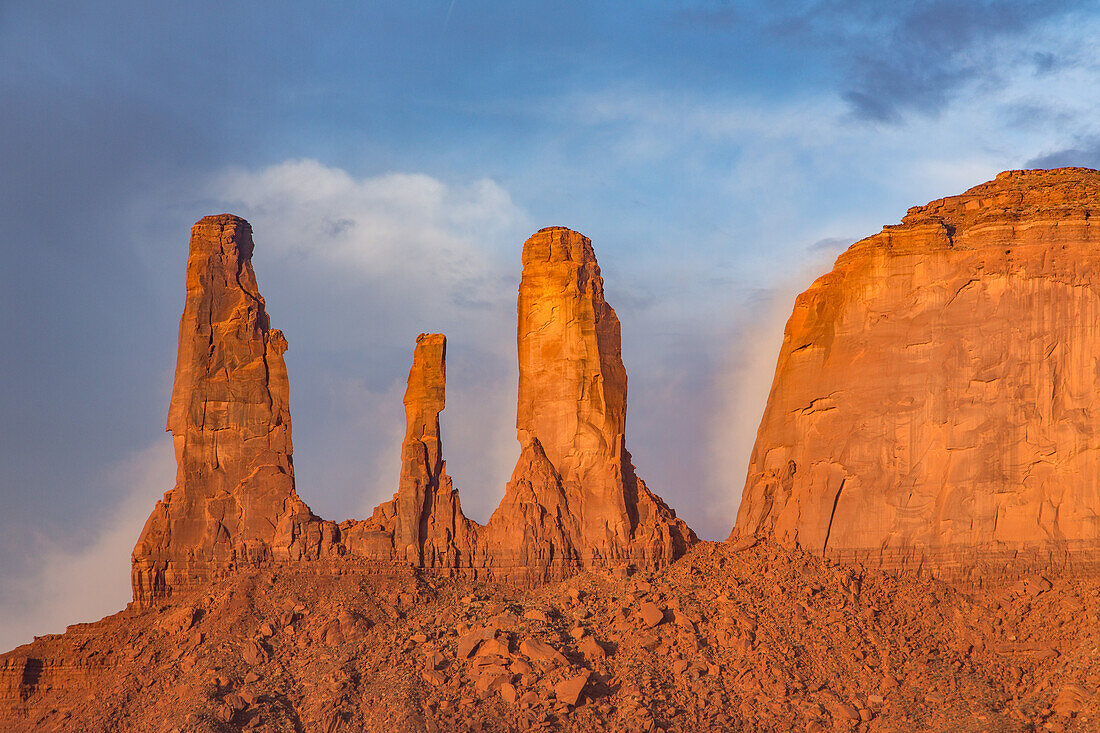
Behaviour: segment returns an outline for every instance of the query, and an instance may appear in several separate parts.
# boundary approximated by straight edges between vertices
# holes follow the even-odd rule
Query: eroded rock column
[[[406,432],[402,447],[402,465],[398,491],[390,501],[378,506],[370,520],[352,525],[344,532],[344,540],[353,553],[382,563],[395,562],[415,567],[454,568],[470,564],[476,537],[476,525],[463,516],[458,496],[446,471],[438,416],[445,406],[446,358],[446,337],[442,334],[421,334],[417,339],[405,394]]]
[[[540,451],[557,473],[567,504],[572,544],[586,566],[633,561],[644,566],[667,563],[680,554],[695,538],[688,527],[636,477],[625,443],[627,376],[622,362],[620,324],[615,313],[604,297],[603,282],[590,239],[560,226],[537,231],[523,246],[523,271],[518,300],[519,393],[516,430],[525,455],[520,461],[538,474]],[[557,506],[558,498],[553,490],[540,499],[549,507]],[[552,486],[552,482],[536,480],[530,486]],[[522,485],[522,476],[513,476],[513,485]],[[530,447],[537,439],[539,451]]]
[[[234,215],[204,217],[192,229],[186,281],[187,296],[180,324],[177,365],[167,424],[173,436],[178,469],[175,487],[159,502],[148,520],[133,553],[132,581],[135,601],[144,606],[156,598],[202,583],[220,572],[242,565],[319,555],[323,544],[332,542],[335,525],[320,523],[295,493],[287,374],[283,357],[288,345],[282,333],[271,327],[251,264],[253,245],[251,225]]]

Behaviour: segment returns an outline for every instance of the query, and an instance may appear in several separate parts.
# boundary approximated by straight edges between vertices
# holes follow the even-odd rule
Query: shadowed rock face
[[[187,272],[187,298],[180,324],[178,360],[167,426],[173,437],[178,467],[176,485],[155,507],[133,551],[132,581],[135,601],[142,605],[241,565],[259,565],[274,559],[297,559],[318,555],[323,541],[331,543],[335,525],[318,521],[294,492],[288,381],[283,356],[288,344],[280,331],[271,328],[251,264],[253,245],[249,223],[232,215],[202,218],[192,229]]]
[[[789,547],[896,568],[930,567],[940,575],[986,580],[1030,566],[1094,572],[1100,560],[1100,370],[1100,226],[1100,173],[1084,169],[1010,171],[963,194],[911,209],[902,222],[854,245],[798,299],[787,327],[772,389],[753,452],[742,503],[731,540],[770,535]]]
[[[390,501],[378,506],[370,520],[343,524],[342,539],[352,554],[382,563],[395,562],[413,567],[452,568],[470,565],[476,539],[476,525],[463,516],[458,496],[446,471],[442,453],[439,414],[445,407],[446,339],[443,334],[421,334],[417,340],[404,398],[406,417],[406,432],[402,447],[402,466],[398,491]]]

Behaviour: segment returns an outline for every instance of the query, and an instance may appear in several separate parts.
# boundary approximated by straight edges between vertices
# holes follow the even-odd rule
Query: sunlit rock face
[[[627,377],[621,356],[621,336],[619,319],[604,297],[603,282],[590,239],[563,227],[551,227],[538,231],[523,245],[523,271],[518,300],[519,393],[516,430],[524,452],[521,463],[536,476],[529,486],[546,486],[546,505],[556,508],[563,500],[569,511],[574,550],[584,565],[616,564],[629,560],[646,567],[668,563],[695,540],[692,532],[636,475],[625,445]],[[557,474],[561,488],[543,476],[543,456]],[[525,471],[518,468],[512,486],[523,480]]]
[[[132,580],[135,601],[143,605],[243,565],[259,565],[275,559],[295,560],[319,555],[334,540],[335,524],[320,522],[295,493],[287,374],[283,357],[288,345],[282,333],[271,327],[251,264],[253,244],[250,224],[236,216],[224,215],[203,218],[192,229],[186,280],[186,302],[180,324],[178,357],[167,427],[173,435],[177,464],[176,486],[159,502],[148,520],[133,553]]]
[[[1100,230],[1100,172],[1079,168],[1007,172],[964,193],[911,209],[902,222],[853,245],[826,274],[798,297],[787,326],[767,407],[760,426],[732,541],[763,535],[831,557],[984,580],[1034,567],[1096,572],[1100,555]]]
[[[657,568],[680,556],[695,539],[690,529],[637,478],[624,444],[626,409],[626,374],[621,358],[619,319],[603,297],[602,279],[589,239],[560,226],[539,231],[525,243],[518,305],[519,395],[517,424],[522,453],[500,504],[484,527],[465,518],[443,463],[438,414],[444,408],[445,340],[440,334],[419,337],[405,399],[407,424],[400,489],[391,501],[379,506],[369,521],[342,524],[342,540],[354,556],[427,568],[452,569],[454,573],[529,584],[561,579],[587,568]]]

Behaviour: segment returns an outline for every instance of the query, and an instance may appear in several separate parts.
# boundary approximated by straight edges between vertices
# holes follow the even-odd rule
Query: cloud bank
[[[98,526],[84,532],[85,541],[36,534],[28,551],[34,553],[35,561],[0,585],[0,649],[6,650],[31,641],[35,635],[64,632],[68,624],[94,621],[120,610],[131,600],[130,555],[142,528],[157,499],[174,484],[176,466],[171,440],[164,437],[142,450],[115,464],[102,479],[125,488],[125,498],[108,512]]]

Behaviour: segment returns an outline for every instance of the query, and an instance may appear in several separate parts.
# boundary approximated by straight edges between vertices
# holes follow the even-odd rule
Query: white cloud
[[[36,559],[20,574],[5,580],[0,589],[0,651],[4,651],[48,633],[62,633],[67,625],[95,620],[123,609],[132,598],[130,580],[130,555],[142,528],[156,501],[175,482],[175,462],[171,439],[164,437],[112,467],[108,472],[107,481],[128,487],[126,495],[119,505],[103,515],[111,518],[99,527],[90,542],[75,547],[63,538],[38,536],[35,541]]]
[[[211,197],[253,223],[257,248],[254,258],[274,324],[288,333],[299,494],[317,511],[328,518],[363,517],[397,490],[404,421],[402,399],[416,336],[420,332],[442,332],[448,336],[447,410],[442,414],[444,455],[469,516],[484,520],[496,506],[519,453],[515,436],[515,301],[522,243],[534,228],[504,188],[487,178],[452,184],[421,173],[391,173],[363,178],[313,160],[292,160],[257,170],[231,169],[216,176],[209,185]],[[298,360],[311,362],[308,369],[296,371]]]
[[[217,198],[233,205],[245,218],[262,227],[263,248],[278,255],[307,259],[342,269],[345,274],[377,281],[403,277],[405,286],[430,281],[435,288],[478,282],[498,268],[502,244],[509,241],[526,221],[523,212],[514,205],[508,192],[490,179],[480,179],[464,185],[450,185],[425,174],[391,173],[358,179],[342,169],[326,166],[313,159],[290,160],[256,171],[235,168],[215,178],[210,191]]]

